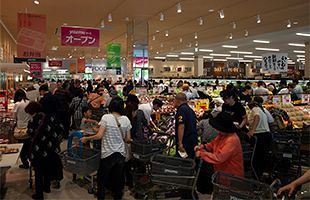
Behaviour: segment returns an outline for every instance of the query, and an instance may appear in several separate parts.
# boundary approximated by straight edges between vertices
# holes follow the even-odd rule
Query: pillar
[[[199,77],[207,74],[203,74],[203,72],[204,60],[202,55],[197,55],[199,56],[195,56],[194,63],[194,77]]]
[[[134,36],[134,22],[132,21],[127,24],[127,34],[126,32],[127,40],[127,73],[125,74],[125,78],[130,79],[134,78],[133,77],[133,54]]]
[[[306,42],[305,45],[305,67],[304,69],[305,75],[304,77],[308,79],[310,78],[310,43],[308,42]]]

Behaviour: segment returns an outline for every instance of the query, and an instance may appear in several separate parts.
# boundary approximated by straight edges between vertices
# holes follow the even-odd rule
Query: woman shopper
[[[31,139],[30,151],[30,159],[35,172],[35,194],[31,196],[34,199],[44,199],[43,192],[49,193],[51,192],[50,187],[52,180],[56,180],[60,181],[63,177],[62,176],[62,168],[61,161],[58,154],[60,151],[60,142],[62,139],[62,135],[64,128],[59,121],[55,117],[51,115],[47,115],[42,112],[43,110],[40,104],[36,102],[30,102],[25,109],[28,114],[32,116],[32,118],[29,122],[28,127],[28,133]]]
[[[204,162],[202,166],[201,173],[198,179],[197,187],[199,192],[204,193],[211,193],[210,188],[212,188],[211,177],[213,173],[210,166],[211,164],[214,168],[214,172],[220,171],[237,176],[244,177],[243,154],[241,144],[239,139],[236,133],[236,128],[234,124],[231,116],[227,113],[221,111],[216,117],[209,120],[209,124],[218,132],[218,136],[211,142],[207,144],[203,144],[195,147],[196,157],[200,157]]]
[[[253,160],[253,166],[258,178],[260,178],[264,171],[268,162],[268,154],[271,147],[272,138],[268,122],[268,118],[266,114],[264,109],[259,102],[254,101],[250,101],[248,105],[251,110],[248,121],[249,121],[249,131],[247,134],[249,138],[256,137],[256,147]]]
[[[31,118],[31,116],[25,112],[25,108],[29,103],[29,101],[24,90],[20,89],[18,89],[15,93],[14,98],[14,102],[15,104],[13,109],[14,117],[16,120],[16,126],[14,130],[14,135],[18,141],[18,142],[23,143],[23,146],[21,151],[20,156],[22,163],[19,167],[24,169],[28,169],[29,167],[28,159],[28,155],[30,143],[30,139],[28,133],[27,135],[27,130],[28,122]]]
[[[81,138],[81,142],[85,143],[90,140],[95,140],[102,139],[101,150],[101,159],[97,176],[98,180],[98,199],[105,199],[105,189],[109,187],[112,191],[112,195],[114,199],[122,199],[123,194],[124,182],[124,167],[125,159],[126,155],[125,144],[126,143],[131,141],[130,133],[131,125],[129,119],[125,116],[122,115],[124,110],[124,101],[119,97],[115,97],[111,102],[109,106],[109,110],[110,114],[105,114],[99,123],[100,127],[96,135]]]

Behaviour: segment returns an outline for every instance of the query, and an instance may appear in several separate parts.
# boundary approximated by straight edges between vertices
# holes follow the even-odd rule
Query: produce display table
[[[1,199],[4,199],[4,197],[6,190],[5,186],[6,180],[6,174],[9,168],[10,168],[15,165],[16,165],[17,162],[23,145],[22,143],[18,143],[14,144],[1,144],[0,146],[2,147],[13,148],[17,148],[18,150],[18,152],[17,153],[7,154],[2,154],[2,158],[0,161],[0,183]]]

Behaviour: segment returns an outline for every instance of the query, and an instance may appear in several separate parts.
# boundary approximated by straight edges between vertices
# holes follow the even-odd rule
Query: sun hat
[[[217,130],[222,132],[223,133],[227,133],[227,134],[231,133],[235,133],[237,128],[236,127],[233,122],[232,116],[228,113],[224,112],[220,112],[216,117],[209,120],[209,124],[214,128]]]

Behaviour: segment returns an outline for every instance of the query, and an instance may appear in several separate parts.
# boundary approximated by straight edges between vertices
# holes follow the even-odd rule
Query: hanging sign
[[[117,69],[121,68],[121,60],[120,56],[121,52],[121,44],[115,43],[111,43],[107,45],[107,69]]]
[[[31,62],[29,63],[30,69],[30,76],[33,78],[42,79],[43,75],[42,77],[42,63],[38,62]]]
[[[63,65],[63,61],[61,60],[50,60],[48,61],[49,67],[62,67]]]
[[[271,54],[266,54],[262,55],[263,59],[262,60],[262,71],[265,72],[277,72],[275,73],[287,72],[288,70],[288,54],[286,53],[273,53]]]
[[[66,26],[62,26],[61,29],[61,45],[64,46],[73,46],[92,47],[99,47],[100,35],[100,29],[94,28],[74,27]]]
[[[46,58],[45,46],[46,48],[46,15],[37,14],[23,13],[18,13],[17,16],[17,58]]]

